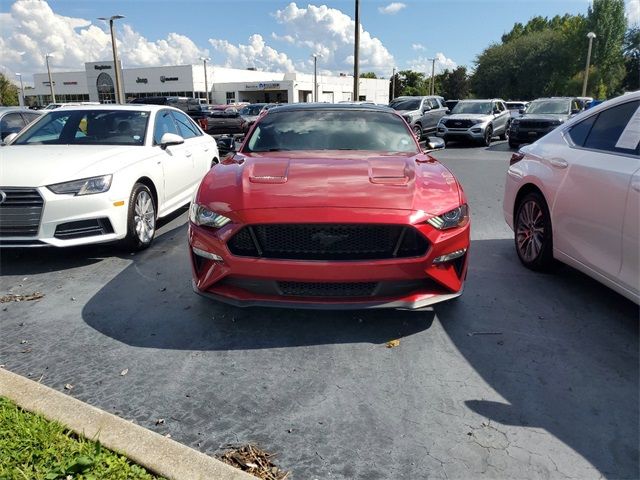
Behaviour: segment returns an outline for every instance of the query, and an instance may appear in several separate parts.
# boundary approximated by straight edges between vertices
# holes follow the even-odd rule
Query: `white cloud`
[[[275,12],[274,16],[277,22],[283,26],[286,34],[283,38],[294,39],[291,43],[301,49],[301,57],[306,58],[300,65],[302,71],[310,71],[314,62],[307,57],[315,52],[323,55],[317,67],[334,72],[350,71],[353,66],[353,50],[355,23],[353,19],[341,11],[324,5],[319,6],[309,5],[305,8],[299,8],[293,1],[285,8]],[[378,38],[374,37],[360,25],[360,71],[373,71],[389,75],[389,66],[394,64],[394,58]]]
[[[412,49],[416,51],[422,51],[426,50],[426,47],[423,45],[419,43],[415,43],[411,45]]]
[[[52,70],[83,70],[84,62],[106,60],[112,59],[111,40],[107,23],[100,21],[93,25],[91,20],[63,16],[55,13],[46,1],[38,0],[18,0],[12,5],[9,13],[0,14],[0,23],[2,30],[0,41],[1,60],[0,69],[13,80],[15,72],[21,72],[26,85],[32,82],[32,74],[46,71],[44,58],[46,53],[52,53],[56,56],[51,59]],[[121,20],[117,24],[118,51],[123,63],[127,67],[197,63],[200,56],[207,55],[207,50],[201,50],[187,37],[172,32],[164,39],[153,41],[146,39]]]
[[[225,40],[210,39],[209,42],[220,55],[216,56],[216,63],[231,67],[242,68],[255,67],[261,70],[266,70],[290,72],[295,70],[293,63],[285,53],[279,52],[266,44],[262,36],[258,34],[254,34],[249,37],[249,43],[246,45],[234,45]]]
[[[388,5],[384,7],[379,7],[378,9],[380,13],[385,14],[394,14],[398,13],[402,9],[406,8],[406,4],[399,2],[393,2]]]
[[[640,26],[640,0],[626,0],[626,15],[630,26]]]
[[[408,62],[409,69],[423,73],[427,76],[431,76],[432,66],[432,61],[424,56],[420,56]],[[456,62],[451,59],[446,57],[443,53],[439,52],[435,54],[435,75],[442,73],[445,69],[452,70],[456,68],[457,66]]]

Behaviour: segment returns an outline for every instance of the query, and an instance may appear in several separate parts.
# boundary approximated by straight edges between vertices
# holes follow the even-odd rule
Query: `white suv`
[[[494,136],[498,136],[503,140],[508,138],[511,116],[503,100],[499,99],[486,99],[484,100],[460,100],[447,115],[442,117],[438,123],[436,135],[443,138],[447,142],[451,140],[463,140],[477,142],[489,147]]]

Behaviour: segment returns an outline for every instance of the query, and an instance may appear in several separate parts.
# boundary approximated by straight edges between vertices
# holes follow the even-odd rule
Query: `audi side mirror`
[[[164,149],[169,146],[183,144],[185,140],[182,136],[176,134],[170,133],[164,133],[161,138],[160,143],[161,148]]]
[[[6,145],[8,144],[17,137],[17,133],[9,133],[2,141],[2,145]]]

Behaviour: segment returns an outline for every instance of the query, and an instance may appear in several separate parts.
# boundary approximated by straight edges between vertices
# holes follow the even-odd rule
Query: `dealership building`
[[[263,102],[286,103],[313,102],[313,74],[283,73],[235,69],[207,65],[206,77],[212,103],[221,104],[240,102],[258,103]],[[205,74],[204,64],[122,69],[124,95],[127,101],[135,98],[155,96],[179,96],[206,99]],[[51,72],[56,102],[92,101],[107,103],[115,103],[115,74],[113,62],[87,62],[83,71]],[[336,102],[353,100],[353,76],[342,75],[338,76],[318,75],[318,102]],[[389,80],[361,78],[359,82],[359,99],[384,104],[388,103]],[[40,105],[46,105],[52,101],[48,73],[34,74],[34,88],[26,91],[27,100]]]

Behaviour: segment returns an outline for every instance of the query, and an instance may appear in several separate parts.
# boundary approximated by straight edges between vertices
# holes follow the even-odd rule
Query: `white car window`
[[[176,121],[177,126],[181,136],[185,139],[193,138],[197,136],[201,135],[198,129],[190,118],[186,114],[179,112],[172,112]]]
[[[640,145],[637,140],[633,148],[621,148],[624,146],[618,146],[618,142],[627,125],[640,105],[640,101],[634,101],[617,105],[608,109],[604,110],[597,115],[584,120],[572,128],[569,133],[572,140],[576,145],[588,149],[600,150],[619,153],[638,155]]]
[[[166,133],[170,133],[180,135],[177,129],[175,122],[170,110],[160,110],[156,115],[156,120],[154,130],[154,144],[159,145],[161,141],[162,136]]]

